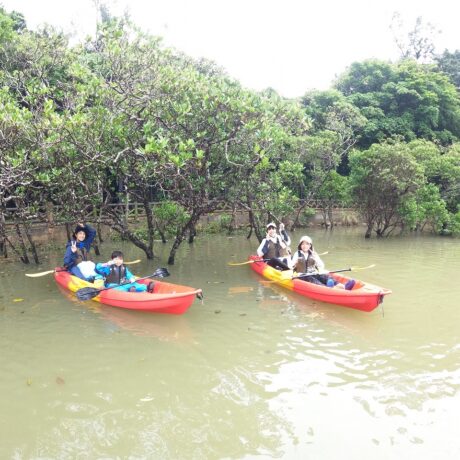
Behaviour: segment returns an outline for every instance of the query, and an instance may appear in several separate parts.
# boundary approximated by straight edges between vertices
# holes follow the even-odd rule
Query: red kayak
[[[92,299],[106,305],[133,310],[179,315],[185,313],[191,305],[198,294],[201,294],[202,290],[186,286],[169,283],[155,280],[155,287],[153,293],[143,292],[125,292],[115,289],[104,290]],[[55,271],[54,276],[57,283],[65,289],[75,292],[85,287],[89,287],[94,288],[94,285],[70,274],[69,272],[62,268],[58,267]],[[139,283],[147,284],[152,280],[140,280]]]
[[[318,285],[298,279],[291,279],[297,274],[291,271],[283,272],[275,269],[265,263],[257,256],[250,256],[248,260],[254,260],[255,262],[251,264],[251,268],[259,274],[281,286],[293,291],[306,297],[324,302],[368,312],[374,310],[383,300],[385,295],[392,294],[390,290],[355,279],[356,282],[352,290],[347,290]],[[344,284],[352,278],[334,274],[329,274],[338,282]]]

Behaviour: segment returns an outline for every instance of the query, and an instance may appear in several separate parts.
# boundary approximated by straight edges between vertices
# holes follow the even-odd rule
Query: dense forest
[[[28,263],[31,251],[38,260],[29,224],[38,219],[46,221],[50,204],[58,210],[61,221],[78,222],[92,210],[100,224],[105,224],[143,250],[148,258],[154,257],[154,237],[168,235],[172,242],[169,263],[174,263],[176,252],[183,240],[193,240],[200,217],[223,207],[246,211],[252,230],[260,241],[267,220],[294,216],[293,226],[299,225],[300,217],[313,200],[321,200],[326,215],[336,203],[357,209],[366,225],[365,236],[386,236],[395,230],[428,230],[441,234],[460,234],[460,51],[432,55],[429,63],[419,61],[420,50],[406,48],[397,63],[374,60],[352,63],[328,91],[310,91],[297,100],[284,99],[271,89],[261,92],[249,91],[213,62],[195,59],[163,46],[160,38],[143,33],[127,20],[103,14],[95,37],[70,47],[67,36],[48,27],[38,31],[29,31],[21,13],[0,10],[0,258],[12,252]],[[114,203],[135,203],[143,205],[145,221],[141,232]],[[14,208],[14,240],[7,230],[7,219]]]

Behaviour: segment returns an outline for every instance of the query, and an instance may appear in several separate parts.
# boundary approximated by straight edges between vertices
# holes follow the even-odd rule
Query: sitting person
[[[154,292],[154,283],[152,280],[147,287],[147,285],[135,282],[135,277],[123,263],[124,259],[123,253],[120,251],[113,251],[111,255],[111,260],[106,263],[98,263],[96,266],[96,271],[105,277],[105,287],[115,287],[115,289],[127,292]]]
[[[289,270],[289,248],[290,240],[289,236],[284,228],[284,224],[280,223],[280,231],[281,235],[278,235],[276,231],[276,225],[272,222],[267,225],[267,234],[260,244],[257,250],[257,255],[262,258],[272,267],[281,270]]]
[[[322,274],[318,272],[324,271],[325,265],[318,254],[314,249],[312,243],[312,239],[308,236],[302,236],[299,243],[297,250],[292,258],[291,265],[295,271],[301,274],[305,274],[305,276],[299,276],[300,279],[314,284],[351,290],[355,284],[355,280],[350,280],[344,285],[338,282],[326,274]]]
[[[78,223],[73,234],[73,238],[66,245],[66,251],[64,257],[64,265],[71,274],[81,279],[92,282],[96,279],[102,279],[101,275],[98,275],[95,270],[95,264],[90,259],[89,254],[92,242],[94,241],[96,234],[96,230],[87,224]]]
[[[318,274],[318,272],[324,270],[325,265],[318,254],[314,249],[312,243],[312,239],[308,236],[302,236],[299,242],[297,250],[292,257],[291,265],[296,272],[304,274],[312,274],[309,276],[301,276],[300,279],[319,285],[326,285],[329,277],[323,274]]]

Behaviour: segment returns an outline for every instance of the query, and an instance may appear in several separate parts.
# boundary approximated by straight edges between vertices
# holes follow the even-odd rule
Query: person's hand
[[[77,252],[77,242],[74,240],[72,240],[71,243],[71,250],[73,253]]]
[[[285,228],[284,223],[280,223],[279,226],[279,228],[280,232],[284,230]]]

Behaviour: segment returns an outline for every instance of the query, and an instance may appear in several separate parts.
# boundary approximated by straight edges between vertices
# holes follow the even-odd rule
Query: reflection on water
[[[145,336],[167,341],[192,341],[192,334],[188,324],[187,316],[167,315],[155,315],[142,312],[126,310],[121,308],[109,307],[94,301],[81,302],[76,298],[74,294],[59,286],[58,288],[62,295],[75,304],[90,311],[104,319],[107,323],[107,327],[114,332],[129,332],[135,335]]]
[[[238,458],[337,458],[344,455],[348,458],[457,458],[460,453],[455,421],[460,408],[460,343],[458,298],[459,246],[458,240],[421,237],[366,241],[354,231],[343,230],[333,233],[311,232],[318,250],[330,252],[324,259],[330,269],[376,263],[375,269],[359,273],[359,278],[394,290],[384,303],[384,317],[380,308],[369,314],[309,300],[272,284],[266,285],[248,266],[228,267],[227,261],[244,261],[256,244],[241,237],[214,236],[197,240],[195,246],[181,248],[176,266],[171,267],[171,281],[204,288],[205,303],[196,302],[184,316],[155,315],[117,309],[90,302],[83,303],[56,287],[52,278],[24,279],[24,268],[18,264],[0,266],[0,280],[0,365],[2,369],[0,409],[1,458],[162,458],[169,459]],[[140,275],[165,262],[144,262],[135,268]],[[140,254],[126,246],[126,257],[139,258]],[[160,261],[166,260],[167,254],[159,247]],[[102,259],[113,249],[106,244]]]

